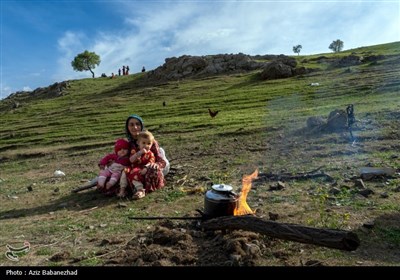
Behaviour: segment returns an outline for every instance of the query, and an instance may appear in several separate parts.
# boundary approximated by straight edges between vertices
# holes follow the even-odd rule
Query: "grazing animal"
[[[208,107],[208,111],[211,117],[213,118],[217,115],[219,111],[213,111],[209,108]]]
[[[165,107],[166,106],[166,102],[164,100],[163,102],[163,106]]]

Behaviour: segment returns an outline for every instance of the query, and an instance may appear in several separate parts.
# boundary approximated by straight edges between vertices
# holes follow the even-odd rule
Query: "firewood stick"
[[[246,215],[242,216],[225,216],[207,220],[202,223],[202,227],[206,230],[222,230],[227,229],[236,230],[240,229],[259,233],[276,238],[281,239],[310,244],[342,250],[351,251],[356,250],[360,243],[358,236],[355,233],[347,231],[334,229],[323,229],[303,226],[294,224],[282,223],[267,220],[251,215]]]

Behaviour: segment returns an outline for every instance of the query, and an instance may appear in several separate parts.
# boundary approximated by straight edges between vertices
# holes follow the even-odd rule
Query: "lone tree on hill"
[[[302,48],[302,45],[296,45],[298,46],[293,46],[293,52],[298,54],[298,56]]]
[[[339,52],[343,49],[344,43],[340,40],[338,39],[334,41],[329,45],[329,49],[330,49],[335,52]]]
[[[72,66],[75,71],[90,71],[92,74],[93,79],[95,76],[94,72],[91,70],[93,69],[100,64],[101,61],[99,56],[96,53],[85,50],[84,52],[77,55],[71,63]]]

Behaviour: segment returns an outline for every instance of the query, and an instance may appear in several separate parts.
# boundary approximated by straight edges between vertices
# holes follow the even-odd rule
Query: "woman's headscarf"
[[[126,121],[125,128],[126,135],[128,139],[131,142],[135,140],[133,139],[129,131],[128,126],[129,120],[133,118],[139,121],[141,125],[141,131],[145,130],[144,129],[144,125],[143,121],[141,117],[135,114],[133,114],[129,116]]]

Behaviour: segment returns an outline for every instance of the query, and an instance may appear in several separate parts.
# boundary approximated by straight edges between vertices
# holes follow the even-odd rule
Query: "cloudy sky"
[[[298,0],[284,1],[240,1],[188,0],[130,1],[78,0],[30,1],[20,0],[14,1],[2,0],[0,4],[1,12],[0,26],[1,38],[0,64],[1,92],[0,98],[5,98],[11,93],[23,90],[32,90],[66,80],[91,77],[90,72],[77,72],[72,69],[71,62],[76,55],[86,50],[94,52],[100,56],[102,62],[94,70],[97,76],[104,72],[108,75],[115,73],[124,65],[129,65],[132,73],[139,72],[144,65],[148,71],[164,64],[165,58],[184,55],[208,55],[225,53],[266,54],[281,54],[294,55],[292,48],[300,43],[302,47],[301,54],[315,54],[331,52],[328,47],[333,40],[339,39],[344,42],[344,49],[400,41],[400,0],[318,1],[302,1]]]

